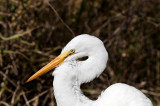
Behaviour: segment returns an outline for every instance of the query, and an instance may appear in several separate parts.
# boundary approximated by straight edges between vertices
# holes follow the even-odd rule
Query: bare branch
[[[48,2],[47,3],[51,8],[57,16],[59,19],[65,26],[72,34],[73,37],[75,37],[75,35],[71,28],[64,22],[58,13],[52,5]]]

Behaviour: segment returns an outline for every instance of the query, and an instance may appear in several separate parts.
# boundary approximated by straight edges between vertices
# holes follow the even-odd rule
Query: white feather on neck
[[[96,101],[91,100],[84,96],[80,89],[80,85],[83,83],[88,82],[99,76],[103,71],[105,69],[108,58],[108,54],[104,46],[102,41],[95,37],[84,34],[77,37],[76,37],[70,41],[62,51],[62,53],[69,50],[74,49],[75,49],[77,54],[74,55],[67,58],[60,66],[56,68],[53,74],[54,76],[54,80],[53,85],[54,89],[54,93],[57,103],[58,106],[153,106],[151,102],[142,92],[135,88],[131,86],[124,84],[120,83],[114,84],[107,88]],[[80,62],[76,61],[76,58],[78,58],[82,56],[89,56],[89,58],[85,61]]]
[[[93,102],[94,101],[90,100],[84,95],[83,94],[80,88],[80,84],[76,76],[75,77],[75,73],[76,75],[78,70],[76,70],[78,66],[76,66],[69,63],[73,63],[76,61],[72,62],[74,61],[70,62],[67,62],[60,66],[61,67],[56,68],[56,69],[53,74],[54,76],[54,80],[53,85],[54,93],[56,100],[58,106],[92,106]]]

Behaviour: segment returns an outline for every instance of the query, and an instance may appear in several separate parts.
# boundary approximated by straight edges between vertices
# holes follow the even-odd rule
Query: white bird
[[[83,34],[74,38],[65,46],[60,55],[28,79],[27,82],[28,82],[43,74],[56,67],[57,67],[53,73],[54,79],[53,84],[54,94],[56,99],[57,105],[58,106],[153,106],[150,100],[139,90],[134,87],[127,85],[128,84],[118,83],[114,84],[109,87],[104,91],[102,93],[98,98],[97,100],[91,100],[85,96],[82,92],[80,88],[81,83],[86,83],[91,81],[95,78],[99,76],[104,70],[106,66],[108,58],[108,53],[105,48],[103,42],[99,39],[93,36],[87,35],[88,34]]]

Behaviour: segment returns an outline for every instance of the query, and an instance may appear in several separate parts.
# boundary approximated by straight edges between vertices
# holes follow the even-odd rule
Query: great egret
[[[104,70],[105,69],[108,58],[108,54],[106,50],[102,41],[95,37],[86,34],[82,34],[74,38],[65,46],[60,55],[45,66],[27,80],[27,82],[28,82],[43,74],[56,67],[57,67],[53,73],[54,78],[53,85],[54,93],[56,100],[58,106],[153,106],[150,100],[139,90],[133,87],[126,84],[120,83],[114,84],[109,87],[104,91],[102,93],[97,100],[91,100],[84,95],[83,94],[80,88],[80,84],[89,82],[100,75]]]

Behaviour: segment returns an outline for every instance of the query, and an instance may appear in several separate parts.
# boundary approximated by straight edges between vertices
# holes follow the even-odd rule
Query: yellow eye
[[[71,49],[69,54],[68,55],[68,56],[74,54],[75,53],[75,49]]]
[[[71,53],[75,53],[75,49],[71,49],[71,51],[70,49]]]

